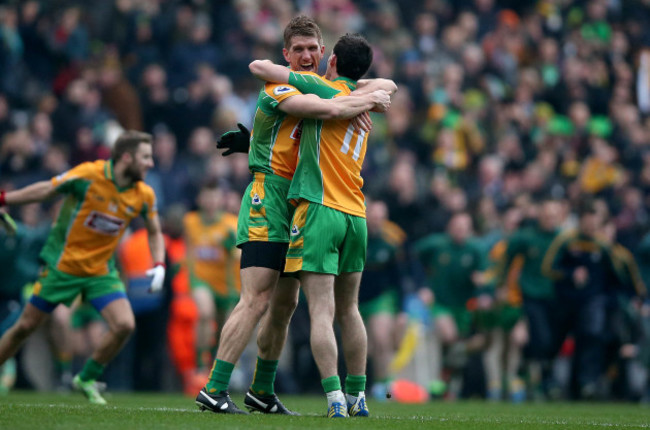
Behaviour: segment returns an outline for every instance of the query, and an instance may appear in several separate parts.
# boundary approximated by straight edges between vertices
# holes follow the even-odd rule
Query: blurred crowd
[[[217,137],[240,122],[250,127],[260,86],[246,68],[252,59],[268,58],[282,64],[282,30],[297,12],[315,17],[323,32],[326,53],[344,32],[361,32],[373,46],[374,62],[368,77],[391,78],[400,86],[387,115],[374,115],[364,173],[364,190],[369,199],[369,225],[382,239],[372,244],[360,301],[371,303],[393,290],[395,309],[370,312],[368,319],[388,312],[391,317],[368,320],[377,392],[401,371],[408,371],[433,394],[521,398],[519,384],[542,397],[596,398],[602,396],[641,398],[647,388],[614,381],[612,365],[631,380],[645,379],[643,342],[648,342],[645,284],[650,283],[650,217],[650,0],[232,0],[228,1],[184,0],[44,1],[26,0],[0,4],[0,189],[13,189],[60,174],[76,164],[109,156],[111,143],[123,128],[153,133],[156,165],[145,180],[155,189],[168,235],[178,238],[183,212],[197,208],[197,196],[207,180],[217,181],[224,204],[220,210],[237,213],[241,194],[250,180],[246,154],[223,157],[213,147]],[[570,238],[564,243],[568,257],[554,250],[544,274],[539,261],[536,277],[548,276],[549,291],[564,287],[552,271],[564,270],[582,295],[565,300],[567,313],[582,314],[584,302],[597,307],[603,322],[563,320],[563,327],[548,324],[549,351],[537,356],[525,346],[533,334],[525,287],[517,300],[507,295],[508,248],[531,228],[554,233],[537,254],[550,250],[552,241],[571,228],[578,228],[585,260],[578,261]],[[16,246],[38,248],[38,229],[50,222],[52,207],[27,207],[14,213],[30,233],[21,245],[6,242],[0,248],[2,261],[16,265]],[[589,375],[564,377],[563,387],[558,357],[576,357],[574,364],[614,348],[614,354]],[[3,278],[0,292],[6,300],[35,278],[38,264],[32,261],[16,270],[10,282]],[[486,311],[508,306],[523,308],[523,313],[495,334],[494,324],[485,322]],[[305,336],[301,326],[292,328],[294,374],[304,371]],[[588,272],[603,267],[602,257],[612,261],[612,273]],[[465,289],[459,297],[445,298],[444,288]],[[629,251],[632,260],[615,258],[614,247]],[[411,330],[413,320],[425,328],[418,334]],[[554,311],[552,291],[543,298]],[[608,333],[614,340],[593,346]],[[639,264],[640,276],[625,278]],[[497,363],[515,360],[501,372]],[[550,226],[541,227],[546,216],[554,219]],[[429,313],[417,311],[422,305],[435,310]],[[462,389],[453,386],[462,373]],[[442,303],[450,313],[435,312]],[[550,199],[557,208],[543,209]],[[625,323],[613,323],[623,312]],[[455,263],[459,276],[448,273]],[[437,341],[438,351],[425,351]],[[174,311],[172,298],[164,309]]]

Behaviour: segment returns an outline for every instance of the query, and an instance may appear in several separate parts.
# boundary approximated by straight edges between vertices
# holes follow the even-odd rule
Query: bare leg
[[[215,338],[215,331],[216,309],[212,293],[208,288],[195,288],[192,292],[192,296],[198,309],[199,317],[196,328],[196,341],[197,363],[199,368],[209,367],[213,357],[205,357],[210,353],[211,345]]]
[[[395,350],[395,337],[393,333],[395,329],[395,319],[391,314],[383,313],[371,317],[368,323],[369,341],[372,345],[372,350],[370,354],[373,358],[374,378],[377,381],[385,381],[389,376],[388,367]]]
[[[311,325],[310,341],[313,355],[321,375],[321,380],[337,375],[337,363],[338,351],[333,326],[335,312],[334,279],[333,275],[308,272],[301,272],[301,283],[308,303]]]
[[[105,365],[111,361],[119,352],[125,344],[135,328],[135,318],[129,302],[126,298],[121,298],[111,302],[102,309],[101,314],[108,326],[108,330],[103,336],[97,349],[96,348],[91,357],[94,361],[100,364]]]
[[[354,272],[350,273],[344,273],[336,277],[334,290],[335,296],[335,312],[336,318],[340,325],[343,333],[342,340],[342,345],[348,373],[354,375],[365,375],[366,371],[367,351],[367,333],[361,316],[358,307],[358,296],[361,277],[361,272]]]
[[[16,354],[26,339],[39,327],[45,322],[50,315],[38,309],[30,303],[28,303],[22,313],[18,320],[13,326],[8,329],[0,339],[0,365],[4,364],[5,361]]]
[[[249,267],[241,270],[241,278],[242,286],[240,299],[227,320],[222,330],[217,355],[217,359],[234,364],[238,361],[252,335],[255,328],[266,311],[274,288],[278,282],[279,272],[271,269],[259,267]]]
[[[72,378],[71,367],[72,369],[73,350],[72,329],[71,325],[72,309],[62,304],[56,307],[52,314],[52,317],[49,329],[50,341],[50,345],[54,356],[55,362],[56,375],[59,384],[64,387],[68,385]]]
[[[514,327],[508,336],[507,351],[506,377],[509,384],[511,393],[519,389],[523,389],[523,387],[517,387],[516,385],[521,383],[518,378],[517,373],[521,364],[521,360],[522,350],[524,346],[528,341],[528,333],[526,323],[521,319]]]
[[[257,338],[258,352],[260,358],[267,360],[278,360],[285,344],[288,333],[289,323],[298,303],[299,283],[297,279],[287,277],[279,278],[277,287],[275,288],[271,297],[269,309],[265,314],[260,325]]]
[[[488,386],[488,398],[491,400],[501,400],[504,360],[505,336],[502,328],[496,328],[491,331],[489,337],[489,345],[483,357]]]

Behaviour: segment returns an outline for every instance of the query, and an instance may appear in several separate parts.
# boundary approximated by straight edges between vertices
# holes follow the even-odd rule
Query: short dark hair
[[[134,154],[140,143],[145,143],[152,144],[153,140],[152,135],[143,132],[132,130],[127,130],[120,135],[113,146],[111,158],[114,163],[120,160],[123,154],[128,152],[129,153]]]
[[[322,46],[323,44],[323,40],[321,31],[317,23],[311,18],[305,15],[300,15],[295,17],[289,22],[285,28],[283,36],[285,49],[289,50],[290,49],[293,37],[299,36],[308,37],[313,37],[318,39],[318,43]]]
[[[369,69],[373,59],[373,55],[372,50],[368,42],[364,37],[357,33],[354,34],[348,33],[339,39],[334,47],[333,52],[337,58],[337,73],[342,76],[356,81],[362,77]]]

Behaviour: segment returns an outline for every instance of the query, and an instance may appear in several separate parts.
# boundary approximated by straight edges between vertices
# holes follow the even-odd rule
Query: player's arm
[[[150,251],[154,263],[154,267],[146,272],[146,276],[151,276],[152,280],[150,290],[152,292],[158,291],[162,289],[165,276],[165,246],[159,217],[157,213],[155,213],[145,217],[145,223],[148,234],[148,239]]]
[[[369,93],[378,90],[386,91],[390,96],[394,95],[398,88],[394,81],[388,79],[378,78],[376,79],[365,79],[357,81],[357,89],[350,94],[353,96],[357,96]],[[370,111],[380,113],[384,113],[387,111],[387,107],[381,106],[376,106]],[[369,117],[365,119],[369,122]]]
[[[390,98],[386,91],[380,90],[373,91],[350,99],[346,97],[335,97],[341,91],[329,85],[326,81],[314,74],[301,74],[293,72],[286,67],[275,64],[269,60],[255,60],[249,66],[251,73],[258,78],[269,82],[282,83],[287,83],[294,86],[304,93],[300,99],[287,103],[289,100],[296,99],[297,96],[293,96],[280,103],[279,108],[284,112],[297,117],[321,119],[350,119],[363,112],[373,109],[387,109],[390,105]],[[319,97],[309,97],[310,93]]]
[[[278,83],[288,83],[291,70],[284,66],[278,65],[269,60],[255,60],[249,64],[249,69],[252,74],[259,79],[264,81]]]
[[[158,214],[154,214],[144,219],[148,234],[148,238],[151,255],[155,263],[156,262],[164,262],[165,256],[165,246],[160,221]]]
[[[353,91],[352,95],[364,94],[377,90],[383,90],[389,93],[390,96],[396,93],[398,88],[395,82],[389,79],[379,78],[373,79],[362,79],[357,81],[357,89]]]
[[[322,99],[315,95],[311,94],[296,95],[288,98],[281,102],[278,106],[280,110],[292,116],[303,118],[311,118],[327,120],[334,119],[350,119],[361,113],[374,108],[376,104],[390,104],[390,99],[388,95],[385,91],[376,91],[369,94],[357,97],[340,97],[330,100],[326,99]]]
[[[5,192],[4,190],[0,191],[0,206],[7,205],[20,205],[44,201],[50,198],[56,194],[56,189],[54,185],[51,181],[41,181],[19,189]]]

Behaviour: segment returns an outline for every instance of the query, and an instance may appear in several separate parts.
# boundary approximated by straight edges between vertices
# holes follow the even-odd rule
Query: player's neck
[[[118,164],[114,166],[114,180],[116,185],[120,188],[130,188],[133,184],[133,180],[125,174],[126,168],[125,166]]]
[[[325,78],[331,81],[339,77],[339,76],[335,71],[330,68],[329,67],[326,73]]]

